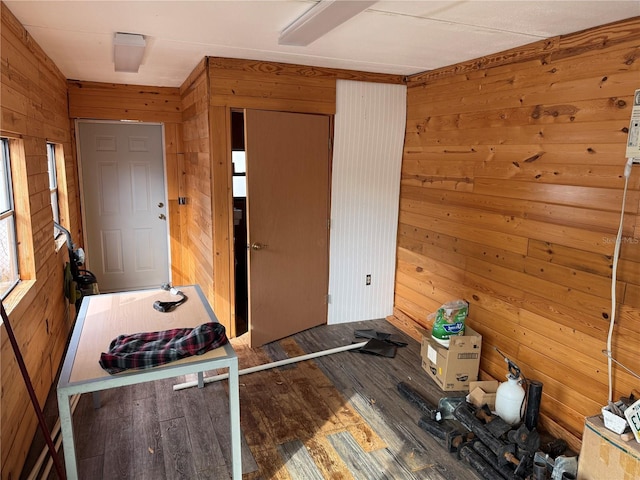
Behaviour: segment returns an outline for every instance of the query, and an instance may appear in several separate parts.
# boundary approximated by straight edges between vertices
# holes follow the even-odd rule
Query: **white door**
[[[86,244],[87,266],[97,277],[99,291],[104,292],[120,291],[159,286],[169,280],[169,255],[162,125],[78,121],[78,139],[83,191],[83,213]]]

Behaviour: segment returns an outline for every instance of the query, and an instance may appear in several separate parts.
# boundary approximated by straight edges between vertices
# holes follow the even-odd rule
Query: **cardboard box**
[[[486,404],[493,412],[495,409],[495,404],[496,394],[499,384],[499,382],[495,380],[489,381],[471,381],[469,385],[469,389],[468,402],[477,407],[481,407]]]
[[[582,446],[579,456],[577,480],[629,479],[640,479],[640,444],[633,439],[629,441],[623,441],[618,434],[611,431],[605,427],[603,419],[599,416],[585,418],[585,425],[582,440]]]
[[[471,381],[477,381],[480,359],[482,336],[467,326],[464,336],[454,336],[450,338],[449,348],[444,347],[431,338],[430,332],[424,331],[421,347],[422,367],[443,391],[466,391]]]

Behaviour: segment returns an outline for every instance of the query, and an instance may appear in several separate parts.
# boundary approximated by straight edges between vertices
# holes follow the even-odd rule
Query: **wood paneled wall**
[[[604,354],[611,311],[612,259],[622,200],[626,141],[634,90],[640,87],[640,17],[626,21],[544,41],[492,56],[409,78],[407,127],[402,171],[394,321],[412,333],[416,324],[429,328],[428,315],[449,299],[464,298],[470,303],[470,325],[484,336],[480,376],[504,380],[506,364],[493,347],[497,347],[519,365],[526,377],[544,382],[541,425],[579,449],[585,416],[597,414],[608,399],[607,360]],[[640,339],[640,167],[634,167],[629,183],[623,242],[617,285],[617,318],[613,341],[614,358],[640,373],[638,346]],[[639,381],[614,364],[614,398],[629,394]]]
[[[505,364],[492,347],[497,346],[519,364],[527,376],[544,382],[541,424],[578,447],[584,416],[596,413],[607,398],[606,359],[603,355],[610,313],[609,298],[613,245],[622,195],[624,150],[633,90],[638,87],[640,18],[547,41],[408,78],[408,119],[403,162],[395,295],[394,322],[415,335],[415,325],[428,326],[427,315],[449,299],[463,297],[471,303],[470,325],[484,334],[482,376],[503,379]],[[50,234],[52,227],[48,205],[46,140],[62,144],[65,155],[69,227],[77,243],[83,242],[72,118],[164,122],[173,278],[175,284],[199,283],[233,336],[233,253],[229,122],[232,109],[252,108],[322,114],[335,113],[335,79],[403,83],[403,77],[235,59],[205,58],[179,89],[68,81],[1,2],[1,132],[22,139],[25,157],[24,188],[28,189],[28,221],[20,232],[27,233],[29,277],[20,297],[8,298],[9,312],[40,399],[44,401],[58,368],[71,325],[62,287],[66,248],[56,250]],[[637,372],[640,368],[636,346],[640,338],[640,173],[633,168],[626,207],[625,236],[618,274],[618,314],[614,339],[614,356]],[[4,330],[0,326],[2,479],[17,478],[37,426]],[[626,394],[638,382],[620,368],[614,367],[615,395]],[[178,196],[187,198],[187,204],[178,206]]]
[[[183,195],[184,182],[182,132],[182,112],[179,88],[141,86],[80,81],[68,81],[69,115],[70,119],[123,120],[130,120],[164,124],[165,156],[168,203],[172,282],[176,285],[181,285],[189,282],[189,276],[186,271],[187,267],[183,258],[184,207],[178,205],[178,197]]]
[[[67,341],[73,315],[64,296],[63,269],[68,257],[66,245],[54,243],[49,187],[46,142],[50,141],[60,145],[64,154],[65,166],[58,174],[65,177],[60,186],[61,200],[68,199],[68,207],[61,208],[61,221],[78,240],[81,233],[79,219],[76,168],[68,114],[66,79],[4,4],[0,2],[1,24],[0,53],[1,57],[0,102],[1,114],[0,127],[1,135],[16,139],[23,160],[13,174],[14,192],[18,205],[19,240],[22,246],[21,276],[24,280],[3,302],[6,308],[39,401],[43,405],[54,381]],[[1,478],[18,479],[37,426],[37,420],[6,333],[6,328],[3,324],[0,328],[0,426]]]
[[[212,200],[211,184],[212,168],[210,156],[210,140],[208,103],[209,89],[206,67],[206,60],[202,60],[180,88],[181,93],[184,149],[184,179],[186,202],[184,255],[186,270],[191,281],[200,285],[220,320],[229,331],[229,319],[218,314],[215,302],[212,213],[214,208]]]
[[[335,77],[320,69],[273,63],[212,57],[208,59],[207,69],[210,93],[209,101],[211,138],[212,186],[212,198],[215,206],[213,220],[214,269],[216,273],[215,295],[217,312],[222,316],[229,319],[232,335],[235,335],[235,315],[233,301],[235,297],[234,286],[233,220],[233,208],[231,188],[231,154],[230,121],[232,109],[256,108],[257,109],[332,114],[335,110]],[[303,76],[303,71],[309,71],[309,76]]]
[[[332,115],[335,111],[335,83],[337,78],[388,83],[404,83],[404,78],[397,76],[239,59],[208,57],[194,71],[181,87],[184,120],[186,191],[189,214],[188,227],[193,271],[205,286],[218,317],[231,334],[235,335],[233,271],[233,209],[231,200],[231,153],[230,120],[232,110],[248,108]]]

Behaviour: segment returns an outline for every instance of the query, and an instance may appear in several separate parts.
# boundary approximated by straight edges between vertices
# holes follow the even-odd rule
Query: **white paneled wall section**
[[[392,315],[400,177],[406,117],[406,86],[338,80],[332,176],[329,294],[328,323],[332,324],[380,318]],[[371,282],[367,286],[368,274]]]

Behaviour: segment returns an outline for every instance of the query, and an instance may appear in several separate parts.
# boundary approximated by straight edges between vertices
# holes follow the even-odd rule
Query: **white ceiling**
[[[281,31],[315,4],[316,0],[156,1],[54,1],[2,0],[68,79],[161,86],[179,86],[204,56],[216,56],[263,60],[404,75],[414,74],[473,59],[561,34],[569,33],[640,15],[640,0],[609,0],[591,1],[531,0],[488,1],[390,0],[378,2],[306,47],[278,46],[278,38]],[[147,47],[139,73],[119,73],[114,71],[112,38],[117,31],[145,35]]]

